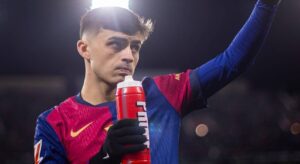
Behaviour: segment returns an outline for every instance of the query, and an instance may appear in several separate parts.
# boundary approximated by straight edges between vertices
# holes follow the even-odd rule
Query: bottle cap
[[[140,81],[137,81],[133,80],[132,76],[130,75],[127,76],[126,75],[124,81],[121,82],[117,84],[117,89],[119,88],[134,87],[142,87],[142,85]]]

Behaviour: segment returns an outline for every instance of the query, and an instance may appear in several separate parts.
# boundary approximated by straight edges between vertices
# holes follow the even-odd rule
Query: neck
[[[86,72],[84,81],[83,86],[81,90],[81,97],[87,102],[93,105],[98,105],[98,104],[106,102],[115,100],[115,92],[116,86],[113,86],[108,84],[104,81],[100,79],[97,79],[97,78],[94,74]]]

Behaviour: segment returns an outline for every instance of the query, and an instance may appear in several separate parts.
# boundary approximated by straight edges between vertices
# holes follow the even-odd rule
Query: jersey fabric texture
[[[226,50],[219,55],[198,68],[177,74],[172,74],[145,78],[142,82],[146,95],[146,103],[149,125],[150,138],[151,160],[153,164],[175,164],[179,162],[178,157],[178,151],[181,120],[182,116],[196,109],[205,107],[207,98],[223,87],[247,69],[253,62],[255,55],[259,50],[267,34],[275,12],[277,7],[276,5],[268,5],[258,0],[251,15],[243,27]],[[43,112],[38,118],[34,137],[35,151],[35,163],[88,163],[91,158],[99,152],[105,140],[108,128],[115,122],[117,117],[115,102],[107,102],[94,106],[83,100],[79,94],[69,98],[60,104],[47,111]]]
[[[50,153],[50,156],[44,155],[42,161],[46,162],[47,160],[68,161],[72,163],[87,163],[100,149],[105,140],[106,134],[108,129],[117,119],[115,102],[109,102],[95,106],[87,103],[78,95],[68,99],[52,109],[44,113],[39,117],[36,137],[42,140],[42,148],[40,154]],[[176,163],[178,156],[178,148],[181,113],[182,107],[186,106],[191,99],[190,71],[179,74],[175,74],[143,79],[143,86],[146,95],[147,111],[149,122],[150,143],[152,160],[153,163]],[[42,149],[44,145],[51,146],[46,149]],[[165,91],[173,91],[167,93]]]

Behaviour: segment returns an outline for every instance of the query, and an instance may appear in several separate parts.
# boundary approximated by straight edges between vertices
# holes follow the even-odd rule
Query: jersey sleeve
[[[266,4],[262,1],[258,0],[250,16],[244,25],[235,37],[227,49],[216,57],[212,59],[195,70],[199,79],[201,85],[203,89],[203,95],[207,98],[214,94],[214,93],[222,88],[231,81],[237,77],[243,72],[249,68],[254,62],[255,57],[258,53],[261,48],[271,26],[272,21],[276,10],[278,6],[273,4]]]
[[[206,100],[203,98],[200,84],[195,73],[190,70],[188,70],[185,72],[175,74],[171,74],[159,76],[154,77],[153,79],[157,87],[162,94],[167,100],[170,104],[179,114],[184,115],[190,112],[195,109],[203,108],[206,104]]]
[[[34,138],[34,158],[35,164],[42,164],[47,163],[47,164],[51,163],[55,164],[58,163],[62,164],[64,163],[68,163],[66,157],[63,146],[62,145],[57,135],[50,125],[48,123],[46,119],[46,118],[51,111],[52,110],[50,110],[43,113],[39,116],[37,120]]]

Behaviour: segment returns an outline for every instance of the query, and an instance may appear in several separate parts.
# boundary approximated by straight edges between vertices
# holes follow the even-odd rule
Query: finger
[[[120,128],[134,126],[138,126],[139,123],[137,119],[124,119],[117,121],[118,122],[114,125],[114,129],[118,129]]]
[[[130,145],[123,147],[123,151],[125,154],[138,152],[144,150],[147,146],[143,144],[139,144],[137,145]]]
[[[135,135],[131,136],[127,136],[118,138],[117,141],[120,144],[142,144],[146,142],[147,140],[146,136],[142,135]]]
[[[123,137],[127,135],[141,135],[145,133],[145,128],[137,126],[135,127],[127,127],[119,129],[114,130],[112,133],[113,136],[119,137]]]

